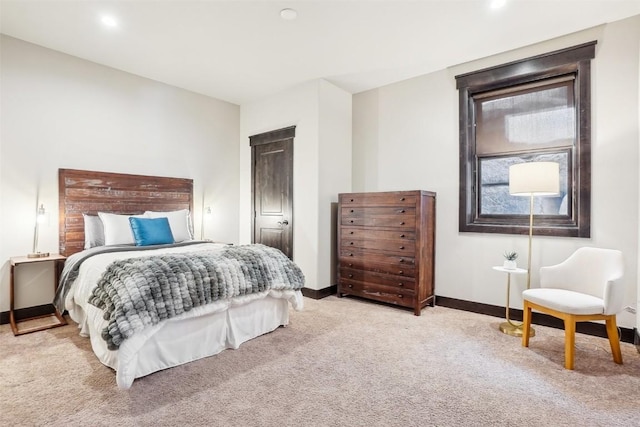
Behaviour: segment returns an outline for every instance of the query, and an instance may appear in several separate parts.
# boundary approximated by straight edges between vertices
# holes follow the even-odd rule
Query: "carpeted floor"
[[[529,348],[521,348],[520,339],[502,334],[497,328],[502,319],[440,307],[428,307],[419,318],[408,311],[355,299],[331,297],[320,300],[305,299],[305,311],[292,313],[290,325],[243,344],[240,348],[136,380],[130,390],[117,390],[114,373],[99,363],[91,351],[89,340],[78,336],[75,324],[14,338],[7,324],[0,327],[0,425],[95,426],[120,425],[159,426],[171,425],[234,426],[640,426],[640,355],[632,344],[622,343],[624,366],[613,363],[606,339],[578,334],[575,371],[563,370],[563,331],[539,326]]]

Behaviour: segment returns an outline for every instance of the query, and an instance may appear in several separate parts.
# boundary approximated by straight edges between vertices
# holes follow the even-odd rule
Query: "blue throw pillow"
[[[129,219],[135,240],[136,246],[143,246],[175,243],[171,230],[168,219],[166,217],[158,218],[148,218],[130,217]]]

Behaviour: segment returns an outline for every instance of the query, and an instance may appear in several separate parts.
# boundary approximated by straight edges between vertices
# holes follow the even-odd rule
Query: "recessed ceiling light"
[[[497,9],[501,8],[506,5],[506,0],[491,0],[490,5],[491,8],[493,9]]]
[[[289,8],[285,8],[280,11],[280,15],[282,19],[287,20],[295,20],[297,17],[297,11],[293,9]]]
[[[118,26],[118,21],[117,23],[116,19],[111,16],[110,16],[104,15],[106,16],[102,16],[101,21],[105,26],[112,28],[114,28]]]

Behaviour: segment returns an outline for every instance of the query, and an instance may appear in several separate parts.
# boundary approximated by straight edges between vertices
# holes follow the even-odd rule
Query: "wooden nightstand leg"
[[[9,313],[10,321],[11,328],[14,335],[18,335],[18,330],[14,313],[14,272],[15,266],[11,264],[10,271],[10,309]]]
[[[64,265],[64,261],[56,260],[54,263],[54,297],[58,287],[61,274]],[[59,322],[59,325],[55,325],[52,327],[58,326],[62,326],[67,324],[66,320],[63,316],[54,305],[54,313]]]

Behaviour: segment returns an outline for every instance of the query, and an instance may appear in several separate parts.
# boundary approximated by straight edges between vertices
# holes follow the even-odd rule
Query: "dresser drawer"
[[[347,249],[351,247],[356,248],[368,249],[374,251],[379,251],[401,255],[406,254],[413,255],[416,251],[416,242],[413,240],[385,240],[355,239],[343,238],[341,241],[341,247]]]
[[[385,286],[402,291],[410,290],[412,294],[415,287],[415,277],[397,276],[366,270],[361,270],[345,268],[340,268],[340,280],[356,281]]]
[[[340,284],[338,291],[341,294],[348,294],[379,301],[407,307],[413,307],[416,302],[416,298],[412,291],[404,289],[400,290],[399,289],[370,283],[366,283],[344,279]]]
[[[389,216],[404,217],[408,217],[415,216],[415,207],[412,206],[408,207],[397,206],[381,207],[345,207],[343,206],[341,210],[341,215],[343,218],[350,217],[360,218],[361,217]]]
[[[364,270],[386,274],[415,278],[416,274],[415,265],[398,263],[394,264],[376,263],[367,258],[366,259],[356,260],[346,260],[340,264],[345,268],[360,270]]]
[[[415,253],[406,254],[408,256],[380,253],[359,248],[350,247],[348,248],[341,248],[339,256],[340,263],[362,262],[366,260],[366,261],[378,264],[402,265],[415,266]]]
[[[355,227],[342,227],[341,234],[343,239],[348,238],[370,240],[415,240],[416,235],[415,231],[411,230],[407,231],[403,230],[381,230],[373,228]]]
[[[338,199],[343,206],[356,206],[360,205],[377,206],[415,206],[418,198],[415,194],[408,194],[400,192],[396,193],[392,192],[388,192],[384,193],[365,193],[341,194]]]
[[[343,226],[387,227],[394,227],[406,229],[415,229],[416,222],[415,213],[415,208],[399,208],[395,207],[381,208],[346,208],[342,207],[340,221]]]

